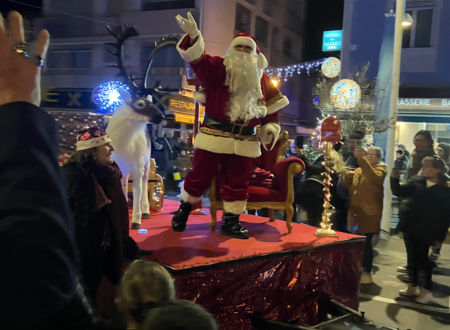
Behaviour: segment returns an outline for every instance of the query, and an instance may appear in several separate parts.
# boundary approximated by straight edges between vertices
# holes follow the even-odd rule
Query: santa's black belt
[[[205,113],[203,124],[220,130],[228,133],[246,136],[256,135],[255,127],[250,127],[242,125],[234,124],[221,121],[214,118],[206,114]]]

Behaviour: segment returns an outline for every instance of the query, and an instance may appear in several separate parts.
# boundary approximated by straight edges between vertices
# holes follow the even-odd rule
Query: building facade
[[[400,82],[396,136],[396,142],[403,144],[411,151],[414,147],[412,143],[414,134],[419,130],[424,129],[431,131],[435,141],[450,143],[450,82],[448,54],[450,54],[450,36],[447,32],[450,28],[450,2],[445,0],[406,0],[405,11],[413,17],[412,27],[403,29],[403,40],[401,58]],[[342,78],[347,78],[362,68],[366,63],[370,62],[368,74],[369,79],[375,80],[378,73],[380,49],[383,41],[383,31],[385,27],[386,15],[395,11],[395,0],[382,0],[378,1],[364,0],[346,0],[344,11],[343,40],[341,56],[342,64]]]
[[[114,38],[107,32],[106,26],[116,27],[132,24],[140,34],[127,41],[123,49],[124,61],[127,71],[137,77],[144,77],[149,54],[153,51],[155,42],[168,35],[178,35],[182,33],[175,19],[176,14],[180,14],[185,17],[188,11],[192,12],[204,37],[206,52],[215,55],[224,55],[236,32],[246,32],[254,34],[271,67],[301,62],[303,38],[302,34],[305,9],[301,0],[186,0],[182,1],[168,0],[164,1],[150,0],[81,0],[73,1],[43,0],[43,17],[35,21],[36,29],[45,28],[50,31],[52,38],[47,60],[47,66],[43,74],[44,100],[50,109],[64,108],[70,98],[66,93],[82,93],[82,97],[78,97],[78,105],[89,110],[95,106],[91,103],[87,104],[82,100],[89,102],[84,94],[106,81],[117,79],[117,69],[108,66],[115,65],[115,58],[109,52],[105,43],[114,42]],[[157,81],[163,86],[174,90],[183,89],[193,89],[186,85],[184,75],[184,65],[173,47],[154,63],[151,74],[154,80],[146,82],[151,88]],[[289,120],[296,115],[297,109],[291,106],[282,111]],[[184,118],[185,123],[193,120]]]

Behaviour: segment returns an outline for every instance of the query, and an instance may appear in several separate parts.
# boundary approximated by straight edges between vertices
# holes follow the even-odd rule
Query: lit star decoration
[[[289,78],[293,77],[294,74],[298,75],[305,74],[309,75],[318,71],[321,69],[321,66],[325,59],[321,59],[319,60],[290,65],[282,67],[271,68],[267,68],[263,71],[271,78],[276,77],[286,82]]]
[[[94,103],[98,105],[100,109],[98,112],[103,113],[112,114],[124,101],[120,95],[120,91],[125,91],[130,92],[129,87],[125,84],[119,81],[109,81],[99,85],[93,90],[92,97]]]

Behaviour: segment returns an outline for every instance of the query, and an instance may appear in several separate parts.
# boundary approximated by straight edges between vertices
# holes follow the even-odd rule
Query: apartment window
[[[251,22],[251,11],[241,5],[237,4],[236,5],[236,9],[235,26],[235,30],[239,32],[244,32],[251,33],[251,26],[250,28]]]
[[[292,42],[289,38],[285,38],[283,42],[283,51],[284,55],[288,56],[292,56]]]
[[[271,45],[271,47],[273,51],[278,51],[279,49],[279,45],[278,47],[279,41],[279,31],[278,27],[274,27],[272,30]]]
[[[413,18],[414,22],[411,27],[403,30],[403,35],[402,48],[422,48],[431,47],[432,22],[433,14],[433,8],[415,8],[413,9],[408,9],[406,12],[410,14]]]
[[[263,46],[267,46],[268,32],[268,22],[262,18],[260,17],[256,17],[255,30],[255,37],[258,42]]]
[[[67,68],[91,68],[91,57],[92,53],[91,50],[56,50],[54,51],[50,51],[47,57],[46,64],[48,68],[58,69]]]
[[[263,13],[268,16],[271,17],[273,16],[274,12],[276,9],[276,3],[272,0],[264,0],[263,7]]]

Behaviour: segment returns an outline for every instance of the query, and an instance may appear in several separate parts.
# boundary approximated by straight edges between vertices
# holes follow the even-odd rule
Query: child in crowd
[[[175,289],[172,277],[166,269],[158,263],[150,261],[137,260],[130,264],[124,273],[119,285],[116,301],[119,309],[123,314],[128,328],[133,329],[143,321],[148,310],[160,303],[166,303],[175,300]]]

